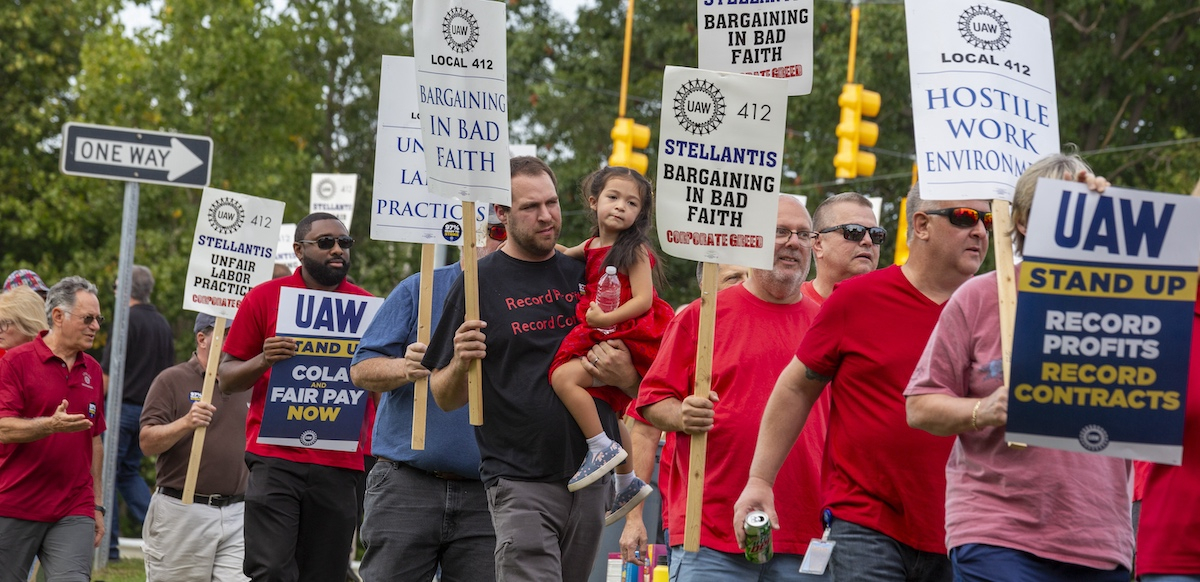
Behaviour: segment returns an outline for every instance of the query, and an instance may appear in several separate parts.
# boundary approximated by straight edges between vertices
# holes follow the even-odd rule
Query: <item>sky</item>
[[[150,24],[153,11],[150,6],[143,6],[127,3],[125,7],[120,13],[119,19],[130,29],[138,29],[146,27]],[[591,0],[549,0],[550,5],[556,10],[573,22],[580,5]],[[283,4],[282,0],[275,0],[276,5]]]

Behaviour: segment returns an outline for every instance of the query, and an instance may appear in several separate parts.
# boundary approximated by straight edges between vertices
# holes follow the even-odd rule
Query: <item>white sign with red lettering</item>
[[[787,95],[808,95],[812,89],[813,38],[812,0],[787,0],[769,3],[731,2],[723,0],[698,0],[698,68],[787,79]]]
[[[663,106],[658,154],[656,211],[660,244],[666,254],[690,260],[741,265],[761,269],[772,269],[787,105],[786,80],[668,66],[664,72]]]
[[[234,318],[243,297],[254,286],[271,279],[285,206],[284,202],[206,187],[203,192],[186,279],[183,308],[228,319]]]

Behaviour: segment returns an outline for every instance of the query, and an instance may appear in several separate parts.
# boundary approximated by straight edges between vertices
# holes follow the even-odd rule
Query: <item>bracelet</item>
[[[973,431],[978,431],[979,429],[977,422],[978,422],[978,412],[980,407],[982,403],[982,399],[979,399],[976,403],[973,409],[971,417],[971,425]]]
[[[95,505],[95,511],[100,512],[101,514],[106,516],[106,509],[104,506],[100,505]]]

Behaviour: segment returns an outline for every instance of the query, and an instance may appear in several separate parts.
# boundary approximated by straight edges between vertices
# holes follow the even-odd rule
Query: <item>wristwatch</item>
[[[106,509],[104,506],[100,505],[95,505],[95,511],[99,512],[103,515],[106,515]]]

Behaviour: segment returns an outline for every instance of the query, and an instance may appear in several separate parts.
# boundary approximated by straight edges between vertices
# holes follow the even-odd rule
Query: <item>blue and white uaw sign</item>
[[[1028,166],[1043,156],[1060,151],[1053,52],[1048,19],[1018,5],[992,0],[945,0],[937,2],[905,2],[918,172],[922,198],[934,200],[978,198],[1011,200],[1016,180]]]
[[[258,442],[275,445],[352,452],[358,449],[362,422],[367,409],[368,394],[350,383],[349,368],[360,338],[384,301],[380,298],[286,287],[281,289],[276,334],[296,339],[298,354],[274,365],[271,370],[263,419]]]
[[[425,150],[422,143],[415,61],[413,57],[382,56],[373,195],[371,215],[371,239],[399,242],[462,245],[462,204],[430,192],[426,169]],[[487,217],[487,205],[478,205],[475,212],[477,224],[485,222]]]
[[[1197,265],[1200,260],[1200,198],[1109,188],[1103,196],[1090,193],[1080,183],[1041,179],[1036,192],[1025,243],[1025,260],[1020,266],[1016,323],[1011,369],[1007,440],[1032,445],[1180,465],[1193,312],[1197,294]]]
[[[434,194],[477,202],[490,202],[508,206],[511,198],[508,141],[506,42],[506,12],[504,3],[487,0],[415,0],[413,4],[414,50],[417,68],[418,99],[429,188]]]
[[[183,308],[229,319],[234,318],[244,296],[252,287],[271,279],[285,206],[284,202],[206,187],[203,192],[186,279]]]
[[[695,261],[735,264],[764,270],[772,267],[787,104],[786,80],[669,66],[664,73],[663,104],[658,154],[656,210],[659,240],[665,254]]]
[[[310,213],[325,212],[333,215],[342,221],[348,231],[350,230],[357,190],[357,174],[341,174],[313,173],[311,177],[310,198]]]
[[[787,79],[787,95],[806,95],[812,92],[813,41],[812,0],[786,0],[771,3],[749,2],[733,2],[726,0],[698,0],[698,67],[704,69]]]
[[[63,144],[60,163],[64,174],[168,185],[203,188],[209,184],[213,144],[210,137],[70,122],[63,127]]]

